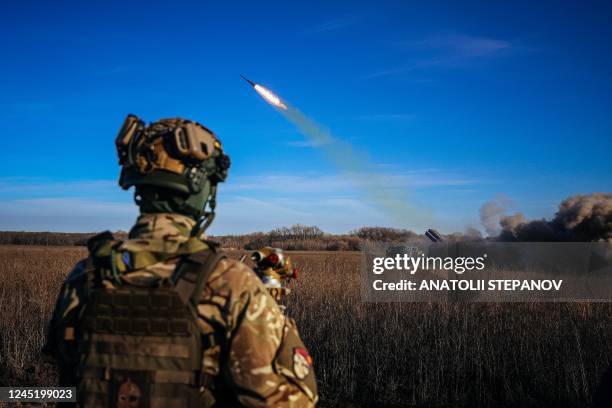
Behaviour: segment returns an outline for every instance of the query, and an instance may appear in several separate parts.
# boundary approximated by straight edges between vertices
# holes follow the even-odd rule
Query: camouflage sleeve
[[[74,375],[78,358],[74,335],[74,327],[83,305],[82,300],[86,283],[85,260],[79,261],[68,275],[60,290],[48,329],[46,344],[43,349],[43,353],[53,357],[58,367],[59,375],[59,383],[63,386],[73,385],[75,381]]]
[[[300,338],[294,321],[285,317],[274,300],[252,270],[242,263],[227,259],[221,261],[211,276],[198,309],[203,329],[221,333],[219,344],[206,350],[204,358],[205,372],[221,377],[242,405],[252,407],[313,407],[318,400],[316,384],[312,361]]]

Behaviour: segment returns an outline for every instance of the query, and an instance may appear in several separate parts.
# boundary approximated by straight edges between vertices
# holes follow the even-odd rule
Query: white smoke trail
[[[282,109],[276,109],[291,123],[315,146],[322,149],[327,157],[331,160],[338,169],[358,187],[365,200],[370,202],[390,216],[394,223],[394,227],[403,228],[421,229],[431,224],[433,217],[431,211],[416,206],[408,202],[407,191],[400,194],[390,188],[388,179],[383,175],[374,171],[375,166],[365,153],[358,152],[348,143],[332,136],[330,132],[322,127],[295,108],[285,103]]]
[[[313,146],[320,147],[326,155],[344,175],[352,180],[355,185],[359,187],[366,199],[389,215],[395,224],[395,227],[421,229],[431,223],[432,216],[431,212],[408,203],[407,192],[401,195],[389,188],[387,178],[371,170],[376,167],[368,158],[366,154],[356,152],[350,144],[334,137],[325,129],[295,108],[285,102],[273,92],[267,88],[254,83],[243,76],[246,81],[250,83],[258,94],[278,111],[302,133]]]

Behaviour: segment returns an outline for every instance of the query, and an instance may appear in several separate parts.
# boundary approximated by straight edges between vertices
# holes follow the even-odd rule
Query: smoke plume
[[[480,219],[483,226],[484,226],[488,236],[496,236],[501,232],[500,223],[500,219],[513,204],[511,200],[506,196],[502,194],[499,194],[492,200],[483,204],[480,208]]]
[[[559,209],[552,220],[537,220],[527,221],[521,213],[510,216],[501,216],[499,223],[502,230],[497,240],[504,241],[526,241],[541,242],[574,241],[586,242],[591,241],[603,241],[612,242],[612,193],[594,193],[587,195],[574,195],[561,202]]]
[[[333,136],[330,132],[295,108],[288,104],[285,109],[277,109],[290,122],[315,146],[319,147],[337,168],[358,187],[366,201],[370,202],[390,215],[396,225],[403,228],[431,224],[432,214],[425,209],[416,206],[409,202],[405,194],[399,194],[386,186],[388,182],[383,175],[371,171],[375,167],[365,154],[357,151],[348,143]]]

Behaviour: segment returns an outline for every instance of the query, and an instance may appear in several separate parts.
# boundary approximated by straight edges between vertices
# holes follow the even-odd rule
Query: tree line
[[[408,241],[426,239],[424,236],[409,230],[384,227],[363,227],[352,231],[346,234],[332,234],[326,233],[316,226],[296,224],[289,227],[279,227],[267,232],[258,232],[246,234],[211,236],[212,240],[219,242],[224,248],[253,250],[265,246],[279,247],[288,250],[304,250],[355,251],[360,249],[361,243],[367,240],[391,242],[404,242]],[[84,246],[89,238],[97,233],[26,232],[20,231],[0,231],[0,245],[79,246]],[[113,234],[119,239],[127,239],[127,232],[120,231]]]

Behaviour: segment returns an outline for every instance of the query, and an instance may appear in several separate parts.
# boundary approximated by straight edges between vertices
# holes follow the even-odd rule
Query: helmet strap
[[[212,184],[207,204],[210,210],[206,212],[205,208],[203,209],[200,217],[196,225],[192,231],[192,236],[196,237],[200,237],[210,225],[213,221],[215,217],[216,199],[217,183]]]

